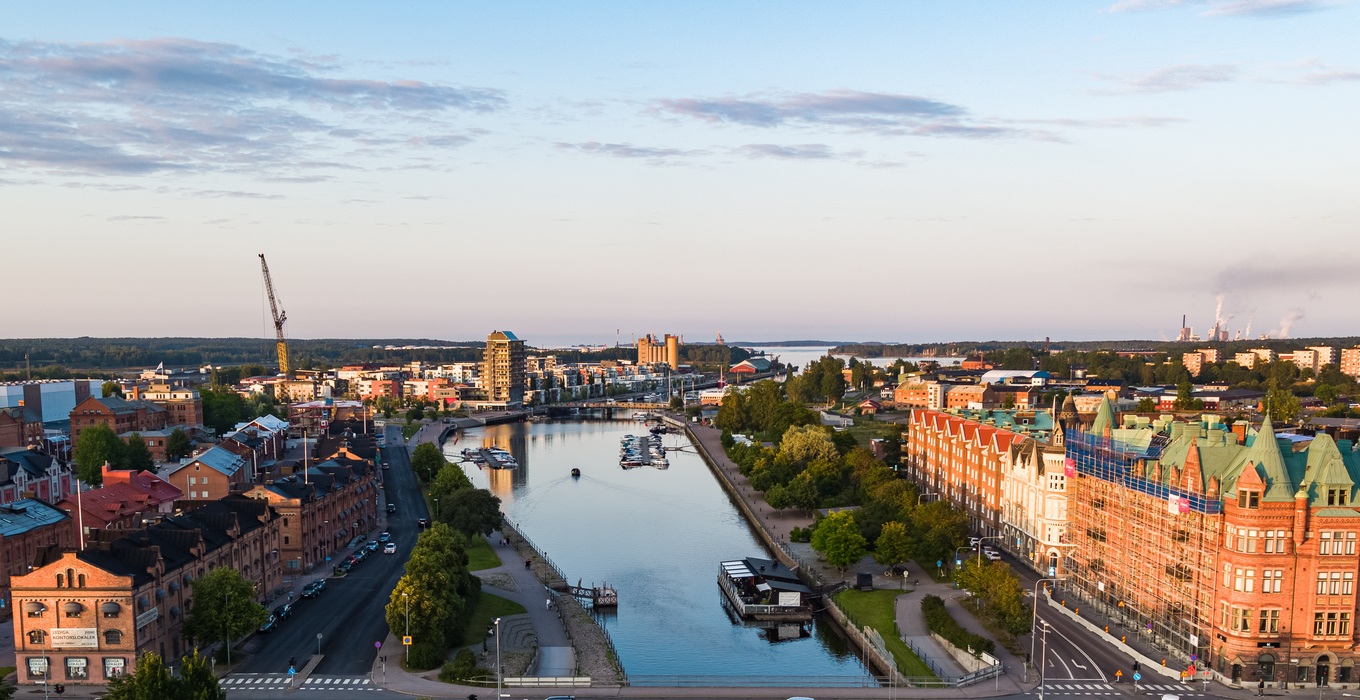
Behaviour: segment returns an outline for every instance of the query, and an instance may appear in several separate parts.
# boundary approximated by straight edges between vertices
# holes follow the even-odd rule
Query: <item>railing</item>
[[[887,680],[868,675],[848,676],[788,676],[770,675],[748,676],[662,675],[633,675],[628,678],[632,687],[783,687],[866,688],[887,687]]]
[[[545,552],[529,539],[510,519],[502,516],[502,526],[509,529],[512,533],[528,546],[561,581],[565,584],[567,580],[561,569],[547,556]]]
[[[767,614],[792,614],[805,613],[810,615],[810,610],[806,607],[801,605],[797,606],[750,604],[744,602],[732,582],[720,573],[718,577],[719,584],[728,594],[730,600],[742,615]]]

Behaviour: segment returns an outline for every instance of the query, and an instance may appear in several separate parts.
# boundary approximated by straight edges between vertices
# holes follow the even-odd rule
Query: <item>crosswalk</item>
[[[1046,682],[1043,687],[1044,696],[1088,696],[1119,695],[1124,693],[1111,684],[1100,682]],[[1122,691],[1141,691],[1147,693],[1163,693],[1174,694],[1184,697],[1193,697],[1205,695],[1184,684],[1139,684],[1135,687],[1132,683],[1121,684]],[[1023,694],[1037,696],[1041,690],[1037,687]]]
[[[290,687],[291,681],[287,674],[234,674],[221,680],[220,684],[223,689],[230,691],[269,690],[280,690]],[[367,676],[312,676],[305,679],[299,689],[304,691],[311,690],[323,691],[332,690],[359,691],[364,690],[379,690]]]

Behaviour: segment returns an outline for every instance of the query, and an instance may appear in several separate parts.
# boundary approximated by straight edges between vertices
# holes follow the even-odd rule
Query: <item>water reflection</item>
[[[497,447],[508,450],[520,464],[516,470],[498,470],[462,465],[475,485],[488,488],[502,500],[504,512],[574,581],[579,578],[587,585],[607,582],[620,593],[618,612],[598,616],[615,643],[625,670],[632,675],[691,674],[718,675],[861,676],[865,670],[832,623],[768,625],[751,623],[730,617],[716,583],[719,561],[752,556],[768,556],[706,466],[681,434],[664,437],[670,469],[621,469],[618,464],[619,440],[626,434],[645,434],[644,425],[628,420],[580,420],[509,424],[474,430],[444,447],[451,460],[465,447]],[[582,470],[580,478],[571,478],[573,467]]]

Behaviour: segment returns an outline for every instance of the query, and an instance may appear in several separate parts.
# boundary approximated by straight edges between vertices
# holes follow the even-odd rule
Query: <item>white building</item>
[[[1002,457],[1002,543],[1004,548],[1045,576],[1059,575],[1067,539],[1067,477],[1061,428],[1054,427],[1052,442],[1045,444],[1028,437],[1014,442]]]

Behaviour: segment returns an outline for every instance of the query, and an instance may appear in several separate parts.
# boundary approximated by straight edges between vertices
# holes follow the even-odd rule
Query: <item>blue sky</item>
[[[478,337],[504,327],[535,343],[606,341],[651,331],[746,339],[823,338],[888,340],[1158,338],[1174,334],[1184,313],[1198,330],[1212,325],[1219,299],[1229,328],[1310,336],[1360,334],[1352,301],[1360,289],[1360,197],[1355,196],[1360,86],[1360,4],[1338,0],[1110,0],[1080,3],[676,3],[489,4],[234,3],[208,9],[179,3],[0,5],[0,199],[7,280],[26,300],[0,311],[4,336],[267,335],[257,253],[267,253],[293,337]]]

